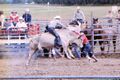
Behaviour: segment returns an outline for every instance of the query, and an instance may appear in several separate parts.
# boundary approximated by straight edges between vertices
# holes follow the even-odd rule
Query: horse
[[[107,42],[108,48],[107,54],[108,52],[109,54],[110,44],[110,40],[114,40],[111,42],[113,42],[114,50],[115,53],[116,49],[116,41],[117,37],[118,36],[114,35],[116,32],[115,29],[114,31],[112,26],[103,26],[99,25],[99,23],[98,18],[95,19],[94,17],[93,20],[94,33],[95,37],[94,35],[94,40],[101,40],[99,41],[98,42],[100,46],[100,50],[102,51],[102,55],[105,50],[105,46],[104,46]],[[89,40],[92,40],[92,30],[90,26],[90,28],[86,27],[86,31],[85,29],[84,32],[87,36]],[[94,45],[96,45],[97,41],[94,41]],[[113,34],[113,35],[107,35],[109,34]],[[107,29],[104,29],[105,28]],[[105,35],[102,35],[103,34]]]
[[[38,50],[40,50],[42,53],[43,48],[51,49],[54,48],[54,41],[55,37],[49,33],[48,32],[46,33],[42,33],[33,37],[32,39],[31,37],[30,44],[30,49],[27,62],[26,65],[29,65],[32,55]],[[73,57],[75,57],[70,53],[68,53],[67,49],[70,41],[76,38],[78,38],[78,35],[72,31],[74,29],[75,30],[79,30],[79,27],[73,27],[75,28],[72,27],[66,27],[66,29],[64,29],[56,30],[60,36],[62,43],[62,45],[64,52],[65,53],[67,58],[70,59]],[[72,28],[72,30],[70,29]]]

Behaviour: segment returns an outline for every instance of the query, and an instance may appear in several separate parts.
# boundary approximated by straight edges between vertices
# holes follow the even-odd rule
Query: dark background
[[[49,2],[51,4],[65,5],[120,5],[120,0],[0,0],[1,5],[2,4],[6,3],[4,4],[9,3],[14,3],[12,4],[17,3],[29,3],[33,2],[39,4],[47,4]]]

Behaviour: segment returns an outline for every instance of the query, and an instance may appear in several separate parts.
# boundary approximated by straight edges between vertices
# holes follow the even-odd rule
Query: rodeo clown
[[[95,56],[93,55],[92,48],[87,37],[86,36],[83,32],[84,31],[80,31],[80,36],[77,38],[82,40],[83,48],[83,53],[85,53],[87,58],[90,60],[92,59],[90,58],[94,59],[95,62],[97,62],[97,60]]]

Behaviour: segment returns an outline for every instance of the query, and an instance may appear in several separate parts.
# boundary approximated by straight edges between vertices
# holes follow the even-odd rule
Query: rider
[[[80,8],[81,7],[77,7],[77,9],[74,15],[74,20],[76,20],[77,21],[79,25],[84,23],[85,21],[85,16],[83,12]]]
[[[62,45],[62,43],[59,35],[56,31],[55,29],[60,29],[64,26],[63,25],[61,22],[61,17],[59,16],[55,16],[53,20],[51,21],[50,22],[46,27],[46,30],[54,36],[55,36],[55,40],[54,45],[56,47],[61,47]]]

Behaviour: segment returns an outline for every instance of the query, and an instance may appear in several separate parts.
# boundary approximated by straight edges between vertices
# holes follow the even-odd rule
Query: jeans
[[[84,23],[83,19],[77,19],[77,22],[78,20],[81,24]]]
[[[84,45],[83,53],[85,53],[85,54],[90,56],[91,58],[93,54],[92,51],[92,49],[90,43],[88,43]]]
[[[62,45],[62,43],[59,35],[55,30],[54,28],[50,28],[48,27],[46,28],[48,32],[52,34],[54,37],[55,35],[55,42],[54,40],[55,47],[61,47]]]
[[[12,22],[15,27],[17,23],[18,22]]]
[[[75,56],[76,57],[79,59],[81,58],[81,52],[78,45],[76,43],[72,43],[72,52]]]

